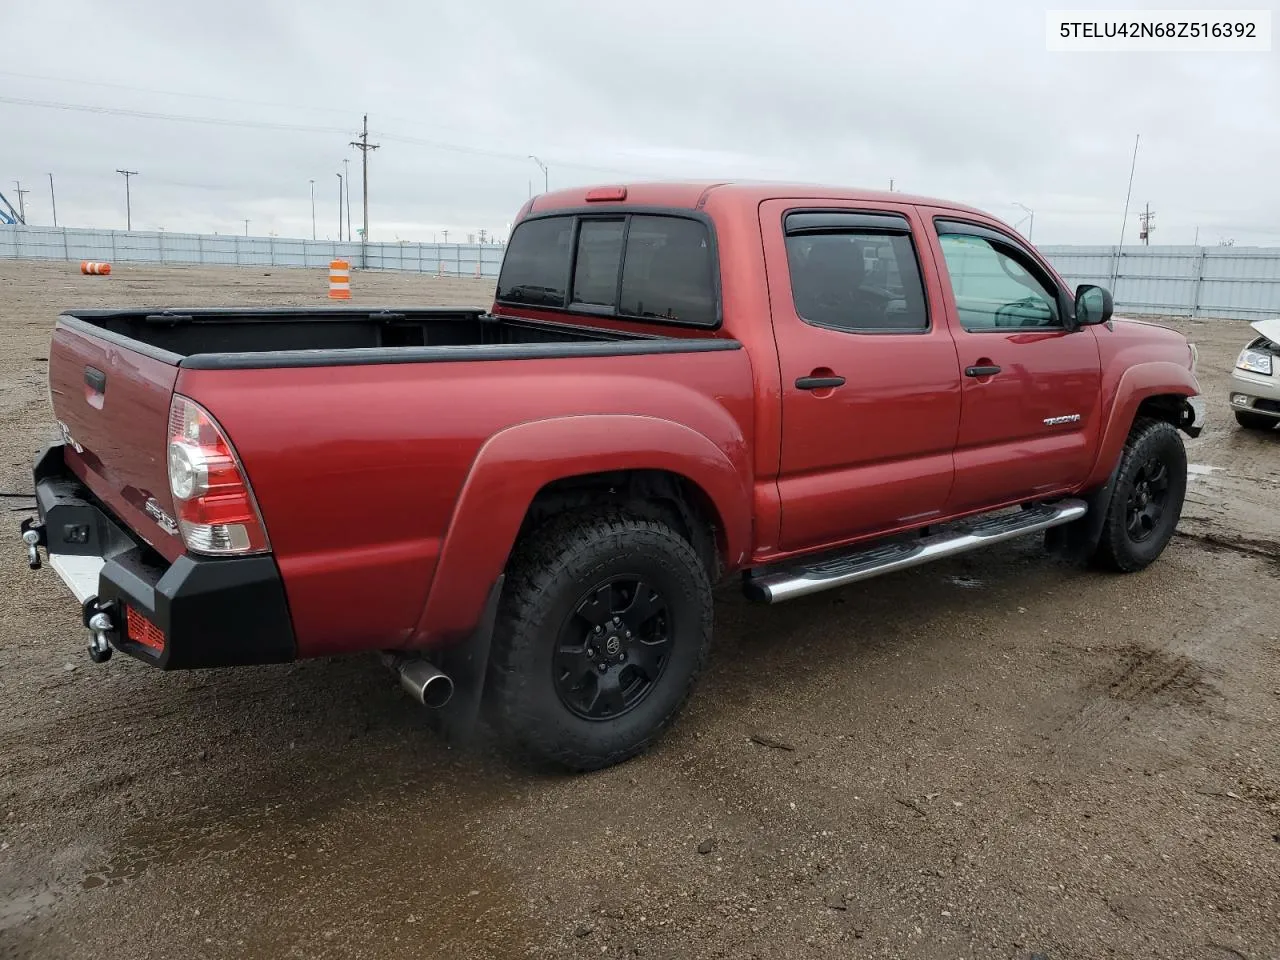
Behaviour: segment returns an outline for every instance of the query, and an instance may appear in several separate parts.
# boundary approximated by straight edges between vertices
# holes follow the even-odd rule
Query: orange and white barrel
[[[86,261],[82,261],[81,266],[81,272],[85,275],[109,275],[111,272],[111,264],[106,262]]]
[[[329,264],[329,299],[350,299],[350,265],[348,261],[336,259]]]

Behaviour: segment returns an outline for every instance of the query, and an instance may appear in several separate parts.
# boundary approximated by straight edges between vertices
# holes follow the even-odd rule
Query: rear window
[[[717,322],[714,264],[708,227],[701,221],[675,216],[636,214],[622,217],[558,216],[524,221],[513,232],[498,284],[497,300],[506,303],[557,308],[714,328]]]

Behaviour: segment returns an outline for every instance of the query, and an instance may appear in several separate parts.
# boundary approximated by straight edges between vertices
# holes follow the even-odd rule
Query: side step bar
[[[750,599],[767,603],[776,603],[916,566],[1071,522],[1085,515],[1088,505],[1081,499],[1066,499],[1012,513],[980,518],[943,533],[869,548],[815,562],[794,564],[776,568],[765,568],[749,573],[745,581],[745,592]]]

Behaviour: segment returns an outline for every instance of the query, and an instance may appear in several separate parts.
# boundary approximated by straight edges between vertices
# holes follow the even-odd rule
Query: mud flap
[[[1050,554],[1074,564],[1083,564],[1092,557],[1099,544],[1115,485],[1120,464],[1118,462],[1107,481],[1101,488],[1081,497],[1089,508],[1084,517],[1071,523],[1049,529],[1045,535],[1045,547]]]
[[[454,683],[454,693],[447,704],[433,715],[438,729],[449,744],[462,746],[473,741],[477,735],[494,627],[499,603],[505,581],[505,574],[498,577],[488,595],[479,623],[466,640],[442,651],[434,660],[438,668],[450,676]]]

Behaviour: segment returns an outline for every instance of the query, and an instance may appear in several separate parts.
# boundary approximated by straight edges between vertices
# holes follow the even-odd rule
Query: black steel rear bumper
[[[90,595],[82,597],[86,626],[93,612],[107,612],[113,625],[106,638],[114,648],[162,669],[187,669],[287,662],[296,658],[296,644],[281,575],[272,555],[214,559],[183,554],[171,564],[132,534],[66,467],[61,443],[43,450],[33,469],[38,519],[23,521],[22,532],[33,531],[31,545],[47,549],[51,563],[74,593]],[[163,649],[158,650],[130,638],[126,625],[127,608],[144,617],[164,635]],[[92,586],[93,557],[102,560],[95,591]],[[67,571],[74,568],[80,575],[72,578]]]

